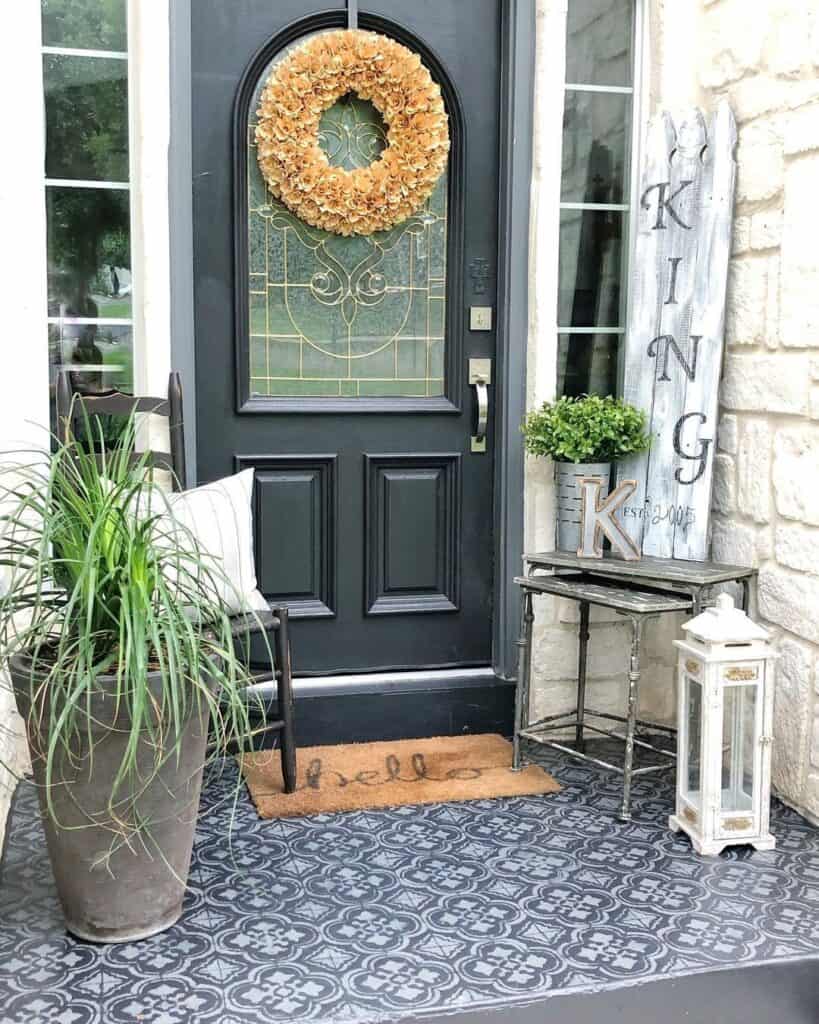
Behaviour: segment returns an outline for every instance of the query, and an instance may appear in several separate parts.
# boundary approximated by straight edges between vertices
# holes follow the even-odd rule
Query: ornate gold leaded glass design
[[[257,164],[254,135],[257,100],[273,64],[262,73],[250,107],[247,141],[248,195],[250,394],[255,397],[436,397],[444,395],[444,361],[447,224],[447,176],[445,172],[423,210],[390,230],[368,236],[344,237],[315,229],[296,218],[267,190]],[[385,146],[384,126],[375,108],[352,94],[339,100],[321,119],[320,141],[332,165],[353,169],[371,163]]]

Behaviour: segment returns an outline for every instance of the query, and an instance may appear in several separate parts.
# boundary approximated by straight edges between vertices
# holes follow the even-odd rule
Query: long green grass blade
[[[0,469],[0,564],[10,575],[10,586],[0,598],[0,669],[15,655],[28,654],[29,728],[35,755],[44,761],[47,812],[56,820],[54,793],[71,772],[95,773],[95,752],[113,729],[127,733],[124,752],[111,780],[106,812],[77,827],[99,827],[111,836],[109,852],[138,841],[151,850],[150,823],[142,812],[142,798],[171,758],[179,765],[182,734],[191,715],[207,715],[216,758],[234,744],[243,745],[254,733],[246,690],[253,680],[243,659],[247,644],[233,639],[229,617],[215,595],[228,584],[220,566],[204,555],[187,527],[174,521],[168,497],[154,484],[145,455],[135,457],[136,425],[132,415],[115,444],[107,447],[101,428],[85,419],[81,436],[94,439],[93,451],[72,440],[58,443],[54,452],[20,452],[16,462]]]

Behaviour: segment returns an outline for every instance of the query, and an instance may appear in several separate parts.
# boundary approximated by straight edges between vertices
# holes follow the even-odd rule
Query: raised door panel
[[[255,471],[254,514],[254,539],[258,587],[271,604],[285,603],[294,617],[311,618],[331,617],[335,615],[336,455],[273,455],[269,456],[237,456],[238,468],[254,467]]]
[[[367,570],[366,614],[373,615],[455,611],[459,609],[460,493],[460,455],[456,453],[397,455],[365,455],[366,505],[365,535]]]

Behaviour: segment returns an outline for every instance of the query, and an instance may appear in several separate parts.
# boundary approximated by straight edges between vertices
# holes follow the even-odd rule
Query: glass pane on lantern
[[[686,676],[686,712],[687,716],[686,731],[687,740],[686,751],[686,797],[694,806],[699,806],[701,798],[702,777],[701,762],[702,686],[690,676]]]
[[[748,685],[724,687],[722,761],[722,795],[721,808],[723,813],[752,812],[754,804],[755,758],[758,745],[757,728],[757,687]]]

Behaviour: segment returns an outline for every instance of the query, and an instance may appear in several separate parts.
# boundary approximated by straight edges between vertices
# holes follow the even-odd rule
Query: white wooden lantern
[[[712,606],[683,626],[686,639],[674,641],[679,650],[678,669],[678,752],[676,814],[669,819],[671,830],[687,832],[698,854],[717,856],[727,845],[750,844],[761,850],[773,850],[776,840],[769,830],[770,808],[771,747],[775,653],[771,650],[769,633],[734,606],[731,596],[722,593]]]

